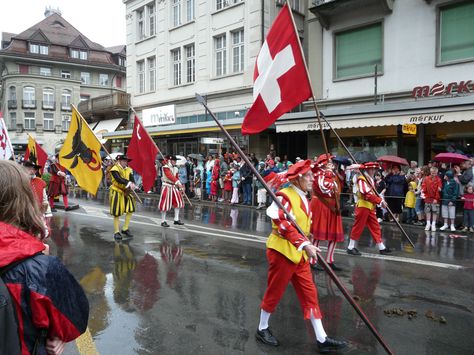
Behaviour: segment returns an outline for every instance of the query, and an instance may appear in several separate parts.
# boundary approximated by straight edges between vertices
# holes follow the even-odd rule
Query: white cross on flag
[[[288,5],[285,4],[275,20],[258,55],[254,72],[254,87],[253,91],[254,101],[252,106],[246,115],[242,127],[242,134],[254,134],[263,131],[272,124],[282,115],[309,98],[313,94],[311,89],[299,42]]]
[[[9,137],[7,128],[4,119],[3,119],[1,111],[0,112],[0,159],[5,160],[9,160],[13,155],[14,154],[11,142]]]

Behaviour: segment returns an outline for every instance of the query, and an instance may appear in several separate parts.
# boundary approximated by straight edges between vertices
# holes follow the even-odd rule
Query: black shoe
[[[118,232],[114,234],[114,239],[117,240],[122,240],[122,235]]]
[[[334,272],[335,271],[342,271],[343,269],[337,266],[333,263],[328,263],[328,264]]]
[[[126,230],[122,230],[121,233],[123,236],[130,238],[133,238],[133,236],[128,229]]]
[[[310,264],[311,269],[318,271],[324,271],[324,268],[317,263],[313,263],[315,264]]]
[[[179,220],[175,221],[174,220],[174,225],[184,225],[184,223]]]
[[[170,227],[168,223],[165,221],[161,223],[161,226],[164,227]]]
[[[327,337],[325,342],[322,343],[318,341],[317,343],[319,352],[322,353],[328,353],[340,350],[346,347],[347,347],[347,343],[344,341],[340,341]]]
[[[387,255],[393,252],[392,251],[390,248],[386,247],[385,249],[379,251],[380,254],[383,255]]]
[[[256,335],[256,339],[260,341],[265,344],[273,346],[279,346],[279,341],[274,337],[269,328],[265,328],[267,329],[259,330],[257,329]]]
[[[57,209],[53,208],[51,208],[51,212],[57,212]]]
[[[354,249],[347,249],[347,253],[350,255],[358,256],[362,255],[357,248],[352,248]]]
[[[74,209],[70,206],[69,206],[65,208],[65,211],[70,211]]]

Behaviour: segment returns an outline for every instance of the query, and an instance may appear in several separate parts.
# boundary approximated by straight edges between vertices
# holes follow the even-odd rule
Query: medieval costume
[[[326,154],[322,154],[316,161],[316,165],[313,169],[314,174],[313,193],[311,203],[312,219],[311,232],[313,236],[313,244],[319,248],[320,241],[324,240],[328,242],[328,246],[326,260],[333,270],[341,270],[334,263],[334,254],[336,243],[344,241],[344,236],[340,206],[340,195],[342,182],[333,170],[333,167]]]
[[[70,210],[68,203],[68,188],[66,182],[66,174],[63,167],[59,163],[57,159],[58,155],[57,154],[55,159],[50,166],[50,170],[51,176],[48,188],[47,194],[49,198],[49,202],[52,212],[56,212],[56,209],[54,207],[54,198],[62,194],[64,206],[66,211]]]
[[[124,155],[117,155],[117,162],[110,170],[111,180],[112,184],[110,188],[109,198],[110,204],[110,213],[114,218],[114,238],[118,240],[122,239],[122,234],[129,238],[133,237],[129,230],[129,226],[132,214],[136,209],[135,199],[132,195],[132,191],[136,188],[132,170],[128,165],[129,159]],[[119,217],[125,213],[126,215],[122,231],[120,234],[119,221]]]
[[[377,219],[375,208],[379,204],[386,205],[385,201],[374,192],[374,182],[373,177],[376,170],[380,168],[379,164],[375,162],[370,162],[363,164],[360,168],[362,172],[366,171],[357,177],[358,199],[355,211],[355,221],[350,236],[350,242],[347,251],[348,254],[353,255],[362,255],[356,247],[365,226],[367,226],[371,234],[379,249],[379,253],[383,255],[391,252],[391,250],[382,243],[380,224]]]
[[[272,232],[267,241],[267,258],[269,263],[267,288],[261,306],[260,324],[256,333],[256,338],[266,344],[274,346],[280,345],[269,329],[268,322],[271,314],[275,310],[289,283],[293,284],[302,308],[304,319],[309,319],[313,326],[316,336],[319,350],[326,352],[339,349],[346,346],[345,342],[333,340],[326,335],[321,319],[322,315],[319,308],[317,291],[312,275],[308,260],[310,256],[314,257],[318,249],[312,245],[308,238],[310,232],[311,218],[310,203],[306,193],[311,190],[313,179],[313,174],[311,170],[311,161],[307,160],[293,165],[288,170],[287,177],[290,182],[290,186],[283,189],[276,194],[287,211],[293,215],[297,223],[305,235],[300,234],[284,212],[280,210],[275,202],[267,209],[267,214],[272,220]]]
[[[176,166],[176,158],[169,155],[167,159],[163,160],[162,173],[162,189],[159,204],[159,208],[162,213],[162,221],[161,226],[165,227],[169,227],[169,225],[166,221],[166,213],[172,208],[174,208],[174,225],[184,225],[184,223],[179,220],[179,209],[184,207],[184,201],[181,193],[182,185],[178,178],[178,169]]]

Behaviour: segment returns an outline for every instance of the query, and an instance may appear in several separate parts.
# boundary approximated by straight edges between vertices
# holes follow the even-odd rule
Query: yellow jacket
[[[415,208],[416,198],[415,194],[414,190],[415,191],[417,187],[417,183],[413,181],[411,181],[408,186],[412,188],[412,191],[409,190],[406,194],[405,201],[405,207],[410,208]]]

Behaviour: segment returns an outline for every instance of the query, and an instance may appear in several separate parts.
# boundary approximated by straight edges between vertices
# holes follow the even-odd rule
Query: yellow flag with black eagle
[[[75,178],[79,187],[94,195],[96,194],[103,176],[102,167],[102,161],[100,155],[101,144],[98,139],[80,113],[77,111],[76,107],[72,105],[72,114],[70,126],[66,139],[59,153],[59,164],[69,171]]]

